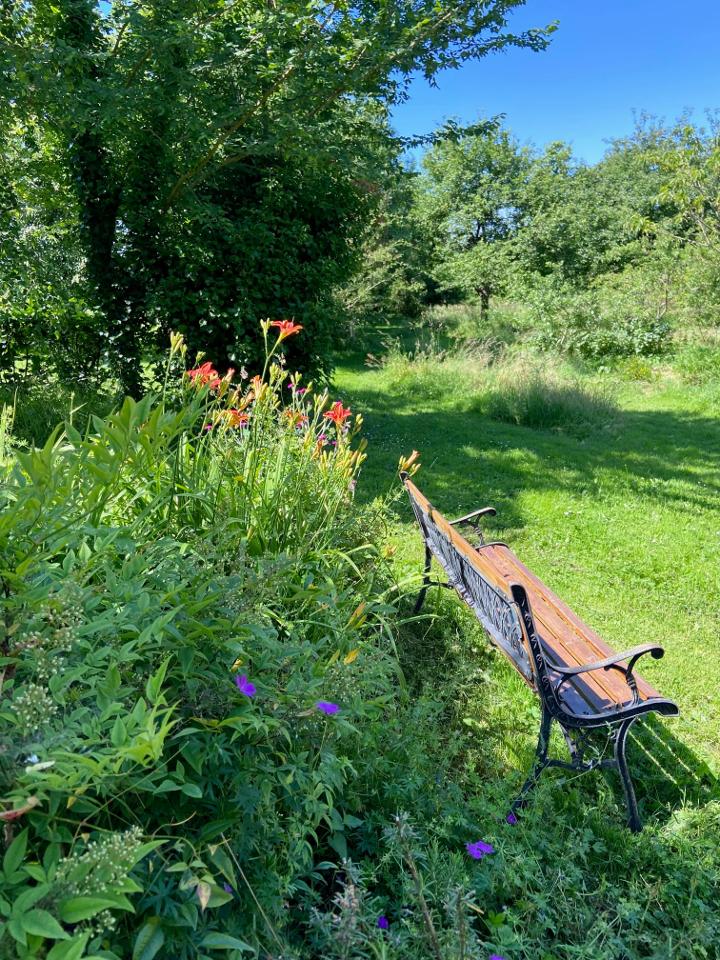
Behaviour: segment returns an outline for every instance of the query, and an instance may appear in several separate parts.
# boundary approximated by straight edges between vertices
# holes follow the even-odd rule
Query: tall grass
[[[556,430],[582,436],[611,425],[617,414],[617,409],[608,386],[590,385],[579,380],[565,379],[556,372],[545,370],[532,363],[520,361],[499,367],[485,390],[476,402],[477,409],[493,419],[535,429]]]
[[[0,385],[0,407],[7,407],[12,411],[13,435],[18,442],[31,446],[42,446],[58,423],[67,420],[84,430],[92,415],[107,416],[118,401],[117,395],[79,384],[72,388],[57,382],[31,383],[26,382],[18,385]]]
[[[476,410],[493,419],[535,429],[562,431],[576,435],[583,435],[611,425],[618,410],[608,385],[583,382],[566,366],[549,367],[518,352],[500,349],[496,342],[464,343],[448,349],[441,348],[436,340],[430,339],[410,352],[404,352],[397,343],[392,345],[380,363],[390,393],[421,404],[450,399],[459,407]]]

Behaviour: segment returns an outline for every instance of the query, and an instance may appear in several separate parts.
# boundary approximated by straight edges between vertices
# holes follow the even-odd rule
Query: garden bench
[[[639,832],[642,825],[626,758],[626,739],[631,726],[638,717],[653,712],[665,715],[678,715],[678,705],[662,696],[634,672],[637,660],[646,653],[659,660],[664,649],[651,641],[617,654],[512,553],[508,545],[500,541],[484,542],[480,526],[481,518],[497,511],[487,506],[450,522],[436,510],[404,472],[401,476],[425,542],[425,567],[422,588],[414,610],[419,613],[429,586],[431,562],[433,555],[447,574],[448,582],[436,585],[454,588],[474,612],[493,642],[500,648],[541,701],[541,723],[534,767],[510,809],[513,814],[526,803],[529,794],[545,768],[556,767],[583,772],[598,768],[617,768],[623,785],[630,830]],[[552,721],[558,722],[569,750],[570,761],[551,759],[548,754]],[[614,756],[586,758],[591,731],[604,728]],[[474,547],[456,528],[467,525],[474,529],[480,544]]]

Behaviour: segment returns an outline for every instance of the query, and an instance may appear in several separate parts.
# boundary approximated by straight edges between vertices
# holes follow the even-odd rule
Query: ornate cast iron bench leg
[[[553,717],[543,706],[541,723],[534,765],[518,796],[511,805],[511,813],[527,805],[529,795],[536,785],[542,773],[550,764],[548,756],[551,729]]]
[[[628,825],[631,831],[636,833],[642,831],[642,823],[639,813],[634,789],[625,754],[627,734],[635,718],[630,718],[621,723],[616,732],[614,746],[615,763],[621,779],[627,807],[628,817]]]

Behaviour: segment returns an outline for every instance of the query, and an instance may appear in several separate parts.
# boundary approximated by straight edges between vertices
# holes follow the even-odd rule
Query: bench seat
[[[571,667],[596,662],[614,655],[614,651],[555,594],[521,562],[506,544],[492,543],[475,548],[477,552],[489,559],[506,580],[505,588],[509,594],[511,583],[520,583],[526,590],[546,659],[553,666]],[[595,670],[572,678],[562,686],[562,699],[569,710],[576,715],[591,715],[631,702],[631,692],[622,674],[616,671]],[[654,708],[662,713],[677,713],[677,709],[671,709],[659,692],[635,673],[640,701],[657,700],[662,702]]]

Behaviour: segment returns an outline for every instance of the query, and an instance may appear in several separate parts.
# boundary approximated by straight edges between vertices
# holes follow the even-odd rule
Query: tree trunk
[[[68,159],[81,211],[81,234],[86,255],[87,274],[97,305],[103,313],[106,338],[98,337],[96,343],[88,343],[88,365],[99,364],[104,354],[119,377],[125,390],[132,393],[138,393],[140,368],[139,337],[128,313],[123,272],[117,256],[118,217],[123,190],[113,166],[112,155],[102,135],[102,74],[98,54],[105,52],[94,0],[65,0],[62,16],[58,18],[58,38],[76,52],[77,60],[71,67],[79,73],[75,95],[80,95],[82,103],[92,105],[88,111],[69,110],[65,131],[68,142]]]
[[[480,298],[480,311],[481,317],[485,317],[489,310],[491,294],[491,289],[487,286],[483,286],[478,289],[478,293]]]

